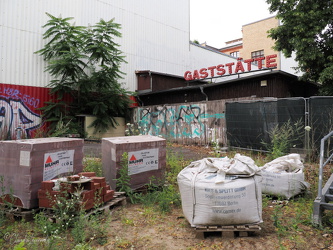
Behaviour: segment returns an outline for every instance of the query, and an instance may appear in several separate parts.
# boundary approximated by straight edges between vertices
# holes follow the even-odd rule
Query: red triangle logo
[[[136,158],[133,154],[132,157],[131,156],[130,161],[135,161],[136,159]]]
[[[49,163],[53,162],[50,156],[49,155],[45,163]]]

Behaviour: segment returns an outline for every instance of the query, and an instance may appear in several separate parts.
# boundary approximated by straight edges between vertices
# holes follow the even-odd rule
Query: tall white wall
[[[108,20],[114,17],[116,22],[122,25],[121,31],[122,37],[116,39],[128,63],[122,65],[122,71],[127,74],[122,81],[128,90],[135,91],[137,87],[135,70],[149,70],[174,75],[183,76],[186,70],[193,70],[234,61],[236,60],[225,55],[207,50],[194,45],[190,45],[190,12],[190,0],[170,0],[166,1],[146,0],[33,0],[26,1],[19,0],[0,0],[0,83],[4,83],[20,85],[45,87],[51,80],[49,74],[44,71],[46,64],[40,55],[33,53],[42,48],[46,42],[42,37],[45,31],[42,27],[48,20],[47,12],[54,16],[73,17],[76,25],[93,25],[101,19]]]
[[[75,25],[82,25],[95,24],[102,18],[106,20],[113,18],[122,25],[122,38],[116,39],[125,55],[128,64],[123,65],[122,69],[126,74],[124,81],[130,90],[135,90],[136,86],[135,71],[145,69],[174,74],[183,73],[189,48],[189,0],[178,1],[174,0],[165,1],[143,0],[54,0],[31,0],[27,1],[17,0],[0,0],[0,62],[1,68],[0,83],[5,83],[32,86],[46,86],[50,80],[49,75],[44,72],[45,64],[42,57],[33,53],[43,47],[45,43],[41,37],[45,30],[41,27],[48,21],[47,12],[55,16],[74,17]]]

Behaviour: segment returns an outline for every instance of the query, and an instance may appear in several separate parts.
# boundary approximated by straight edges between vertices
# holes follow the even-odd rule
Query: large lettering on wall
[[[220,64],[215,66],[211,66],[206,68],[202,68],[198,70],[191,71],[187,71],[184,73],[184,77],[187,81],[203,79],[208,78],[220,77],[226,75],[230,75],[243,73],[252,71],[252,64],[255,62],[259,70],[263,69],[263,67],[268,68],[274,68],[277,66],[276,59],[277,55],[277,54],[260,57],[253,59],[248,59],[244,60],[241,58],[237,58],[237,62],[233,62],[224,64]],[[265,65],[263,64],[265,60]]]

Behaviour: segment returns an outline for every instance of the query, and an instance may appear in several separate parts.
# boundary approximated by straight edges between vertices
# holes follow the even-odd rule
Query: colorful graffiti
[[[19,128],[21,133],[22,138],[30,138],[31,134],[30,132],[38,127],[41,123],[41,119],[39,115],[32,112],[28,109],[26,105],[20,101],[12,100],[8,100],[0,97],[0,123],[1,139],[8,139],[6,138],[16,139],[17,131]]]
[[[192,105],[159,106],[146,107],[144,108],[136,108],[134,115],[134,121],[140,128],[141,134],[157,135],[161,135],[165,138],[170,138],[175,139],[180,138],[203,139],[207,137],[208,129],[212,119],[224,119],[224,114],[211,114],[207,113],[207,104],[194,104]]]
[[[14,85],[0,84],[0,139],[18,139],[17,136],[21,138],[31,138],[32,132],[38,128],[41,124],[42,120],[40,114],[36,111],[40,106],[42,102],[40,97],[39,99],[31,94],[35,92],[38,93],[42,93],[42,98],[46,98],[47,94],[47,89],[39,88],[38,92],[34,91],[34,87],[18,86]]]

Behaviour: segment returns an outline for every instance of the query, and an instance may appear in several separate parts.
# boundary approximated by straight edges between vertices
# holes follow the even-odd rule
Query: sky
[[[197,40],[200,44],[205,42],[209,45],[217,48],[221,48],[225,46],[225,42],[242,37],[242,26],[260,20],[273,16],[275,16],[268,11],[269,6],[265,0],[190,0],[190,41]]]

